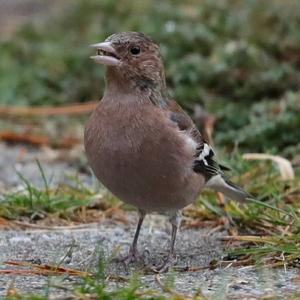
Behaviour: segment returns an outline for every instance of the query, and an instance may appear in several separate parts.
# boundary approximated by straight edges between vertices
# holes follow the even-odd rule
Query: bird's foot
[[[148,261],[150,254],[149,250],[145,249],[142,255],[137,251],[139,250],[136,249],[131,247],[127,255],[122,257],[118,257],[114,259],[115,262],[122,263],[124,264],[126,272],[128,272],[128,268],[131,263],[142,262],[145,266],[145,262]]]
[[[114,258],[114,261],[117,262],[125,264],[127,266],[131,263],[133,263],[139,260],[140,255],[137,249],[135,248],[130,247],[128,254],[126,256],[122,256]]]
[[[164,273],[166,272],[177,263],[177,256],[174,254],[169,254],[167,258],[165,260],[161,266],[155,267],[153,267],[150,269],[156,273]]]

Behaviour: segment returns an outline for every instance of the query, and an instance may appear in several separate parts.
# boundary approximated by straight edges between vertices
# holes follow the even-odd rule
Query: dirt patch
[[[113,251],[119,247],[122,254],[127,251],[132,238],[137,219],[136,215],[130,215],[131,225],[116,224],[108,220],[96,226],[79,230],[63,230],[5,231],[0,232],[0,261],[11,260],[39,260],[43,263],[56,264],[72,249],[62,265],[66,267],[95,272],[100,255],[110,256]],[[253,299],[253,297],[266,294],[279,296],[295,290],[300,291],[300,287],[292,283],[294,278],[298,276],[299,271],[295,269],[288,270],[278,269],[219,268],[215,270],[204,269],[197,272],[186,272],[174,274],[174,287],[176,291],[188,294],[194,294],[200,287],[205,295],[211,296],[215,299]],[[210,236],[208,228],[200,230],[183,230],[178,237],[176,247],[179,260],[177,266],[208,267],[210,260],[222,258],[224,245],[220,242],[221,232]],[[151,262],[158,265],[166,253],[169,241],[170,229],[164,217],[152,216],[147,218],[141,234],[139,248],[140,250],[149,249]],[[9,283],[14,282],[16,289],[20,292],[27,292],[43,294],[49,282],[65,286],[75,286],[79,279],[71,277],[67,279],[58,277],[48,278],[41,276],[1,276],[0,281],[0,295],[4,296]],[[159,290],[154,274],[139,276],[145,288]],[[111,274],[126,275],[123,264],[109,263],[107,272]],[[55,298],[67,293],[54,288],[50,288],[50,297]],[[134,264],[130,272],[134,273],[141,267]],[[170,273],[161,277],[163,281],[170,277]],[[115,282],[108,283],[108,288],[114,288]],[[8,266],[1,265],[1,269],[8,268]]]
[[[43,263],[57,264],[72,247],[72,251],[63,264],[66,267],[95,272],[101,249],[107,258],[112,252],[120,247],[122,254],[127,252],[133,235],[137,218],[136,214],[129,213],[129,225],[108,220],[102,221],[98,226],[94,225],[84,229],[62,230],[50,230],[0,231],[0,269],[9,268],[1,263],[7,260],[39,260]],[[260,295],[285,295],[290,292],[300,291],[297,281],[299,270],[295,269],[286,270],[282,268],[278,269],[249,268],[245,267],[239,268],[230,267],[213,270],[206,269],[196,272],[175,273],[174,286],[177,291],[191,294],[200,288],[205,295],[213,296],[213,299],[253,299]],[[43,180],[36,165],[36,158],[38,158],[53,186],[68,180],[67,174],[78,174],[87,185],[92,185],[92,179],[90,175],[81,172],[78,162],[84,155],[81,147],[73,158],[69,155],[59,155],[49,156],[48,149],[26,147],[15,145],[0,144],[0,171],[2,190],[18,189],[22,184],[15,170],[17,170],[32,183],[36,185],[43,185]],[[210,234],[210,228],[193,230],[181,230],[176,245],[177,253],[179,258],[178,267],[207,267],[212,260],[220,260],[224,254],[224,247],[219,238],[226,232]],[[164,217],[158,216],[148,216],[142,231],[140,241],[140,249],[148,249],[151,253],[149,260],[151,264],[160,264],[167,250],[170,236],[170,226]],[[18,291],[23,293],[27,292],[43,294],[47,285],[55,284],[75,286],[79,278],[50,278],[39,276],[0,276],[0,295],[4,296],[10,283],[14,282]],[[140,276],[144,288],[160,289],[153,274]],[[113,274],[126,274],[122,264],[110,264],[107,271]],[[60,290],[51,287],[50,291],[53,298],[66,294]],[[135,273],[142,266],[134,264],[130,272]],[[108,286],[113,289],[116,284],[112,283]],[[170,275],[163,275],[162,280],[166,279]]]

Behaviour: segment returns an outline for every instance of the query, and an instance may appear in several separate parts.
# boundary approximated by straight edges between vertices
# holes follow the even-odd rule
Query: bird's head
[[[164,69],[160,54],[158,45],[142,33],[134,32],[121,32],[109,36],[105,41],[91,45],[91,46],[97,50],[97,55],[90,57],[96,62],[107,66],[107,81],[123,81],[124,86],[135,87],[141,90],[154,89],[160,89],[165,88],[165,82]]]

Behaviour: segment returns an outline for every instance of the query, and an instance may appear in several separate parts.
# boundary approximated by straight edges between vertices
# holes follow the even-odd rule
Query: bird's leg
[[[138,212],[139,214],[139,218],[133,241],[130,247],[128,255],[120,259],[116,259],[124,263],[126,268],[127,268],[129,264],[138,260],[139,258],[139,254],[137,248],[137,244],[140,231],[142,224],[146,215],[144,211],[139,210]]]
[[[172,226],[172,230],[171,241],[168,255],[166,259],[161,266],[158,267],[153,269],[155,272],[164,273],[162,272],[167,272],[169,268],[176,264],[177,260],[177,257],[174,250],[175,246],[176,237],[178,229],[180,226],[182,216],[181,215],[181,211],[176,211],[176,213],[170,217],[170,222]]]
[[[139,210],[139,218],[138,223],[134,237],[133,242],[128,253],[133,255],[133,257],[137,258],[138,256],[137,244],[140,231],[141,227],[145,217],[145,212]]]

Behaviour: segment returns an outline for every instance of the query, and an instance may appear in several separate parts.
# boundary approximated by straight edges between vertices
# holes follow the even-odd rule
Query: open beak
[[[89,57],[94,60],[95,60],[95,62],[106,65],[111,66],[116,66],[119,64],[120,60],[116,54],[116,51],[110,42],[101,42],[103,43],[98,43],[90,45],[93,48],[97,49],[97,55]]]

